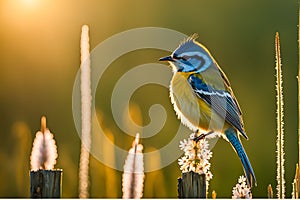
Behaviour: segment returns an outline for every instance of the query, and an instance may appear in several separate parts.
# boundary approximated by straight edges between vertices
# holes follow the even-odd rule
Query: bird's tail
[[[246,175],[248,185],[251,187],[253,186],[253,182],[256,186],[256,179],[252,167],[244,149],[241,142],[240,141],[238,136],[237,135],[236,130],[230,128],[225,131],[225,133],[227,138],[231,144],[234,148],[238,155],[242,163],[245,175]]]

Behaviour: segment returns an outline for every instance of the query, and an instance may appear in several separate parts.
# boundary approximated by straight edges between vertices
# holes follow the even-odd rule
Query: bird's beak
[[[174,61],[172,57],[170,56],[165,56],[167,57],[163,57],[158,60],[160,61]]]

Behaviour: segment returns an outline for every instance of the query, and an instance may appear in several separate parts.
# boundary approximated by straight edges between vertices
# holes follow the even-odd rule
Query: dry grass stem
[[[268,198],[270,198],[268,199],[273,198],[273,190],[271,184],[269,184],[267,188],[268,194]]]
[[[277,197],[283,199],[285,198],[285,185],[284,172],[285,174],[284,165],[284,131],[283,124],[284,126],[283,118],[284,114],[283,107],[283,97],[282,76],[281,62],[280,49],[280,44],[279,35],[276,31],[275,42],[276,64],[276,80],[277,102]]]
[[[79,198],[89,198],[89,153],[91,142],[91,105],[92,101],[91,92],[91,77],[90,60],[89,47],[90,49],[89,42],[89,29],[87,25],[82,25],[81,42],[81,117],[82,125],[81,142],[82,140],[79,168]]]

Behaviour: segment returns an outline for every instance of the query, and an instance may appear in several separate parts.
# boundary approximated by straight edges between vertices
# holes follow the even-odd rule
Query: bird
[[[248,140],[245,130],[240,107],[231,87],[230,82],[208,49],[197,41],[198,35],[193,34],[182,42],[170,55],[159,59],[159,61],[167,61],[171,66],[173,73],[170,85],[170,97],[175,111],[182,124],[183,124],[196,133],[201,133],[195,140],[204,139],[208,134],[217,133],[229,142],[239,157],[241,161],[246,178],[249,186],[257,185],[255,175],[253,169],[246,153],[240,139],[240,135]]]

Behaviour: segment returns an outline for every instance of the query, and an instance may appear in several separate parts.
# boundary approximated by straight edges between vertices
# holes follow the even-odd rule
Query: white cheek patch
[[[176,65],[172,62],[169,62],[171,67],[172,67],[173,74],[174,73],[176,73],[178,69]]]

